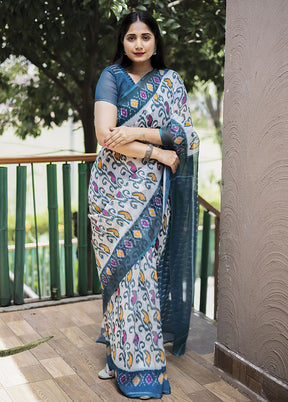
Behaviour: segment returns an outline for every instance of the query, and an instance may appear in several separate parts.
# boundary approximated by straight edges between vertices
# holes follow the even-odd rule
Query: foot
[[[101,379],[111,379],[115,377],[115,375],[114,370],[110,370],[108,364],[106,364],[105,368],[101,370],[98,374],[98,377]]]

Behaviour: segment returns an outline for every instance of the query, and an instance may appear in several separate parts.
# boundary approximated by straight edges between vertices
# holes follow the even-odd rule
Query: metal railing
[[[0,158],[0,306],[8,306],[12,303],[17,304],[22,304],[32,299],[48,299],[57,300],[63,297],[83,296],[100,293],[99,280],[94,255],[91,251],[89,227],[87,220],[87,187],[89,179],[91,163],[95,161],[97,154],[82,154],[80,155],[70,155],[4,158]],[[199,196],[199,203],[205,210],[203,214],[203,224],[198,233],[201,238],[201,255],[197,259],[198,269],[201,280],[200,305],[200,311],[206,314],[207,286],[207,280],[212,260],[214,264],[215,288],[214,316],[216,319],[217,303],[217,289],[220,212]],[[38,241],[34,167],[38,164],[46,164],[48,224],[49,242],[44,243]],[[8,246],[8,167],[2,165],[12,165],[16,165],[16,203],[15,244]],[[27,165],[31,165],[31,170],[35,235],[35,243],[28,245],[25,241],[25,225],[27,182]],[[78,191],[77,224],[78,239],[72,236],[71,181],[71,163],[78,163]],[[63,212],[64,240],[59,240],[58,198],[60,191],[57,185],[57,163],[62,163]],[[211,248],[211,235],[215,230],[214,243]],[[215,224],[211,226],[211,216]],[[212,258],[211,249],[214,255]],[[198,240],[198,250],[200,244]]]

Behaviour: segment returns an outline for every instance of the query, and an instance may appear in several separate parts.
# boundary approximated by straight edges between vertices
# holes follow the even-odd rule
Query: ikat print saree
[[[171,391],[167,377],[164,341],[174,341],[173,350],[174,354],[184,354],[189,327],[193,290],[197,219],[198,214],[197,197],[198,138],[193,128],[185,88],[178,74],[171,70],[154,70],[119,97],[117,125],[121,125],[160,128],[163,146],[168,149],[174,149],[179,155],[180,165],[175,176],[155,160],[151,160],[145,165],[141,159],[126,157],[106,148],[102,148],[92,169],[89,190],[90,217],[92,230],[92,241],[103,294],[103,335],[107,348],[108,366],[116,371],[118,385],[124,394],[131,397],[146,395],[158,397]]]

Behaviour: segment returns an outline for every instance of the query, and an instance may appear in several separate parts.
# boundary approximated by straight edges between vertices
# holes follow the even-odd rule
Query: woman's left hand
[[[133,130],[132,130],[126,126],[118,126],[120,127],[116,127],[110,128],[110,134],[107,135],[104,139],[104,146],[108,148],[114,148],[118,146],[122,146],[135,140],[136,138],[135,134],[133,134]]]

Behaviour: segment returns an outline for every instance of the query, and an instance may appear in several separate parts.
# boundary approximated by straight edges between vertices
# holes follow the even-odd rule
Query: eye
[[[143,38],[143,40],[147,41],[150,40],[150,36],[148,35],[144,35]]]
[[[128,37],[127,40],[131,42],[134,40],[134,37]]]

